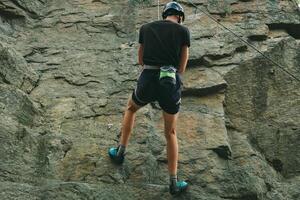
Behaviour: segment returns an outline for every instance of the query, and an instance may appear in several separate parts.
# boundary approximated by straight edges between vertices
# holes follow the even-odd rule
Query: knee
[[[172,128],[172,129],[165,131],[165,136],[167,140],[173,138],[171,137],[176,137],[176,132],[175,128]]]
[[[131,101],[129,101],[126,107],[126,110],[134,113],[140,108]]]

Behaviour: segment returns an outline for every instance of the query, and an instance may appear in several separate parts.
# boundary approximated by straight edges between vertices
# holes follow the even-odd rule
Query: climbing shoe
[[[172,185],[172,183],[169,187],[170,194],[174,195],[178,195],[184,192],[188,189],[188,183],[184,181],[178,181],[177,180],[176,185]]]
[[[124,154],[120,155],[118,155],[118,148],[113,147],[109,149],[108,153],[112,161],[116,164],[122,164],[124,162],[124,158],[125,158]]]

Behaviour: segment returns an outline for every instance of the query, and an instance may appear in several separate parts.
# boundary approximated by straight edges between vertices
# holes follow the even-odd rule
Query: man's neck
[[[167,16],[167,18],[165,20],[171,21],[175,23],[178,23],[178,18],[179,17],[175,16],[171,15],[173,16]]]

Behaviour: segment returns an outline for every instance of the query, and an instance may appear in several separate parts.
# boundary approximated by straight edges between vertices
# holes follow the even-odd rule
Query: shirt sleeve
[[[145,43],[144,42],[144,35],[143,26],[142,26],[139,31],[139,41],[137,41],[141,44]]]
[[[189,29],[185,28],[184,30],[186,31],[184,31],[183,44],[182,43],[183,46],[186,45],[189,47],[190,47],[190,33]]]

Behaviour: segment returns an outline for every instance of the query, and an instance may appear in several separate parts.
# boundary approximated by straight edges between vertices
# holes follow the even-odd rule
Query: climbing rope
[[[300,79],[287,70],[278,63],[267,56],[253,45],[251,44],[247,41],[241,37],[233,31],[225,26],[212,16],[208,13],[206,12],[198,6],[194,4],[191,0],[188,0],[189,3],[194,7],[195,7],[195,13],[199,10],[204,14],[210,18],[212,20],[231,33],[240,40],[246,44],[257,52],[261,55],[266,59],[273,63],[273,64],[277,66],[283,71],[289,75],[296,80],[300,82]]]
[[[157,14],[158,19],[157,20],[161,19],[160,18],[160,1],[158,0],[157,3],[157,12],[158,16]]]

